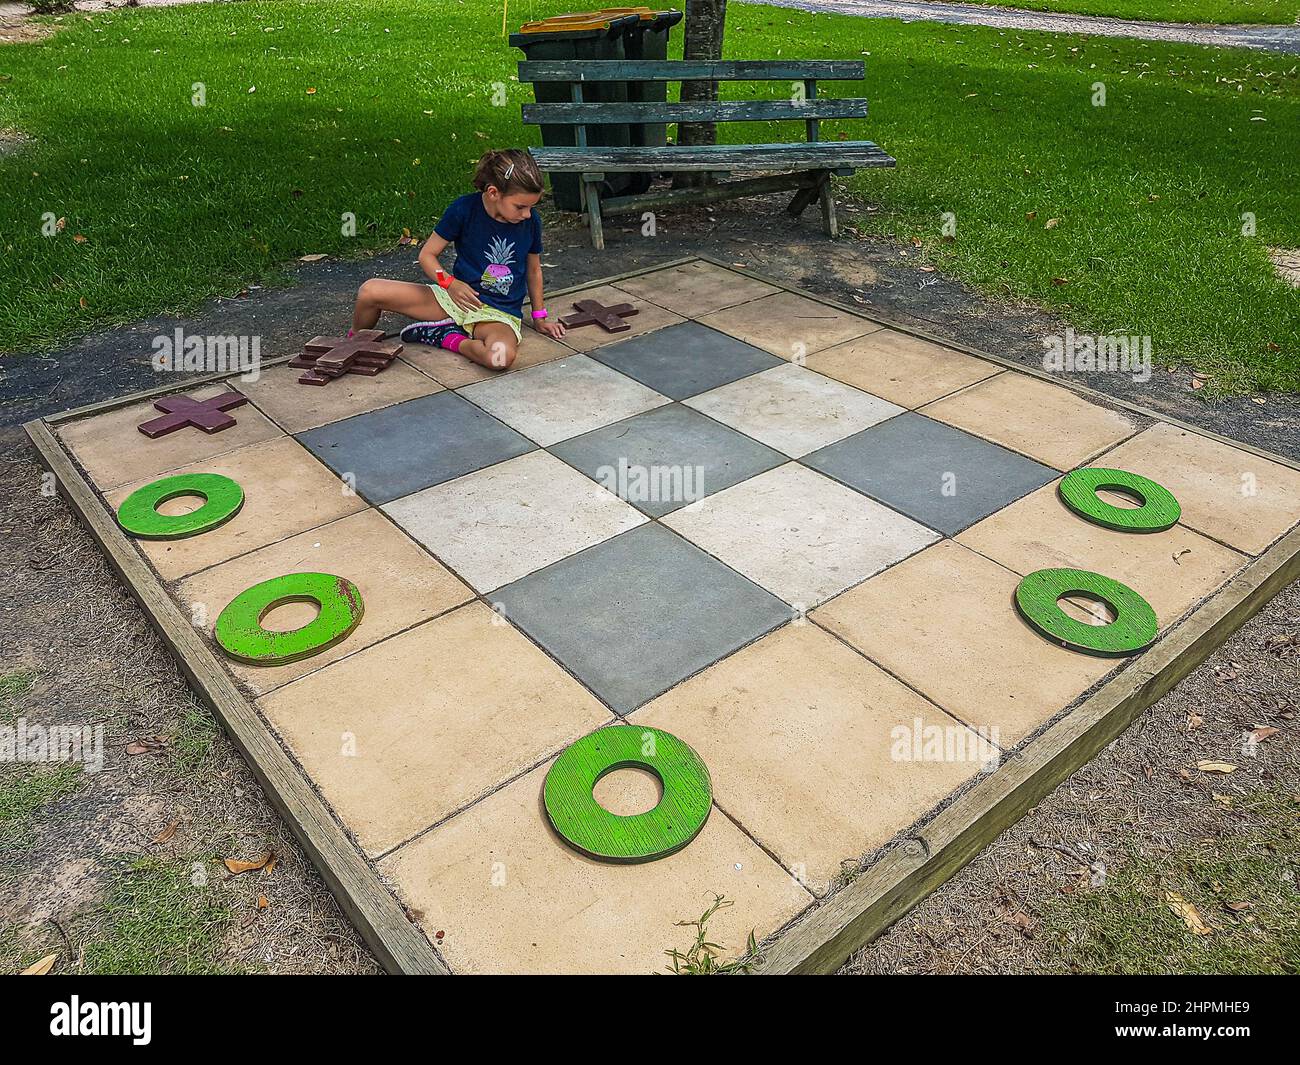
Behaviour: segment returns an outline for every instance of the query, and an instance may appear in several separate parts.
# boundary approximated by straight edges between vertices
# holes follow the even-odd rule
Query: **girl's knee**
[[[493,339],[487,343],[491,368],[499,370],[508,369],[514,363],[517,353],[517,345],[513,338],[505,339]]]
[[[365,281],[358,287],[356,299],[358,303],[373,307],[379,307],[384,283],[382,279],[371,278]]]

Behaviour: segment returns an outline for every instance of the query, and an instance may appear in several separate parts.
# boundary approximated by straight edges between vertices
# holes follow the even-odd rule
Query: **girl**
[[[521,318],[525,287],[531,303],[531,323],[540,332],[555,339],[564,335],[564,324],[549,318],[543,304],[541,222],[535,209],[543,190],[542,176],[526,150],[511,149],[484,153],[477,165],[472,184],[479,191],[459,197],[447,208],[420,252],[419,262],[433,285],[372,278],[359,287],[353,321],[353,332],[374,327],[382,311],[393,311],[418,320],[400,330],[401,341],[444,347],[486,367],[503,370],[513,364],[522,335]],[[437,257],[453,241],[457,250],[451,277],[443,273]]]

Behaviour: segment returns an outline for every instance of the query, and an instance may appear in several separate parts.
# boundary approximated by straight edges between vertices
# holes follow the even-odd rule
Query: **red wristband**
[[[452,278],[448,276],[439,268],[436,272],[436,282],[442,289],[449,289],[452,282]]]

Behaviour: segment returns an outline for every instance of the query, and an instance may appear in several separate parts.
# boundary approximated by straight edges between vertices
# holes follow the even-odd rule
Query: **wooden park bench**
[[[825,230],[832,238],[838,233],[830,175],[847,175],[862,167],[892,167],[896,161],[871,141],[819,140],[820,120],[866,117],[868,101],[858,98],[817,97],[817,81],[863,79],[864,65],[861,60],[697,61],[648,61],[556,60],[520,62],[519,81],[571,83],[572,102],[523,104],[522,116],[525,123],[575,126],[574,146],[529,149],[542,172],[580,174],[593,247],[604,248],[602,216],[637,212],[687,202],[705,202],[797,188],[786,210],[798,217],[814,198],[819,198]],[[808,140],[784,143],[600,147],[588,144],[587,126],[598,124],[648,124],[773,120],[803,120]],[[583,84],[595,82],[676,82],[684,81],[788,81],[797,87],[789,99],[723,100],[695,102],[584,102]],[[705,174],[701,185],[602,198],[599,185],[608,173],[647,172],[673,173],[691,171]],[[716,180],[744,171],[778,172],[731,181]]]

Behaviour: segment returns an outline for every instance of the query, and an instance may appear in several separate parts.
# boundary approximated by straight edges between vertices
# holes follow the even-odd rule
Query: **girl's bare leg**
[[[472,338],[461,342],[458,352],[475,362],[491,369],[504,370],[511,366],[517,356],[517,343],[513,328],[501,322],[484,321],[475,323],[471,326]]]
[[[396,312],[418,320],[440,321],[449,317],[427,285],[417,283],[380,279],[372,279],[364,282],[358,289],[353,319],[353,330],[372,329],[384,311]]]

